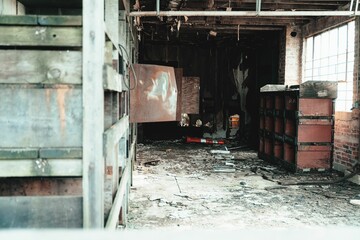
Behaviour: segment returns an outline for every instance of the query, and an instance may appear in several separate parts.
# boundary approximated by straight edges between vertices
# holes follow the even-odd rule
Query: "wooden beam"
[[[39,152],[39,157],[43,159],[62,159],[66,158],[77,159],[81,159],[82,157],[82,148],[41,148]]]
[[[106,228],[109,229],[116,229],[118,222],[121,208],[122,208],[124,201],[125,195],[130,183],[132,171],[132,161],[134,157],[135,145],[135,141],[131,146],[130,156],[127,160],[126,166],[124,170],[123,175],[121,179],[120,184],[115,197],[113,206],[110,212],[108,219],[106,223]]]
[[[104,89],[113,91],[122,92],[124,88],[123,85],[123,75],[121,75],[110,66],[106,65],[104,65],[104,77],[103,75],[104,83]]]
[[[82,176],[82,159],[53,159],[49,160],[45,159],[7,159],[0,159],[0,177],[40,177],[38,176],[59,177]]]
[[[25,25],[42,26],[81,26],[82,24],[82,17],[80,16],[55,16],[21,15],[22,16],[14,15],[6,15],[4,16],[0,16],[0,25],[17,25],[21,26]]]
[[[104,228],[104,169],[103,146],[104,110],[103,73],[105,36],[104,25],[104,1],[92,0],[88,0],[83,6],[83,113],[83,206],[83,216],[84,228]]]
[[[45,51],[23,50],[18,49],[16,50],[0,50],[0,60],[3,69],[7,71],[0,71],[0,83],[23,84],[21,83],[48,84],[82,84],[82,79],[81,72],[82,66],[81,62],[82,60],[82,55],[80,51],[60,51],[56,50],[52,51]]]
[[[104,133],[104,147],[105,151],[104,155],[106,159],[107,156],[113,149],[114,144],[118,143],[121,137],[124,136],[125,133],[129,126],[129,117],[127,116],[125,116],[114,125],[110,128]]]
[[[58,46],[77,47],[81,47],[82,43],[81,28],[75,27],[44,27],[22,26],[0,26],[0,45],[3,46]]]
[[[37,149],[11,148],[0,148],[0,160],[3,159],[35,159],[39,158],[39,150]]]
[[[68,196],[34,197],[26,197],[20,196],[18,197],[12,196],[10,197],[0,197],[0,207],[1,211],[0,218],[0,228],[82,228],[82,198],[79,196]]]

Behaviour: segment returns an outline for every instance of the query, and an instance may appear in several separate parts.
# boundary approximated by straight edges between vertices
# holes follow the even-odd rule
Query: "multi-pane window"
[[[321,81],[338,81],[338,96],[335,107],[336,111],[351,111],[353,100],[353,81],[354,59],[355,22],[353,21],[341,26],[306,39],[305,58],[305,64],[304,81],[312,80]]]

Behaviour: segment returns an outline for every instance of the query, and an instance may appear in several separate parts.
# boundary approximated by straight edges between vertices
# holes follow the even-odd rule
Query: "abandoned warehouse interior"
[[[335,0],[299,1],[245,0],[91,0],[87,1],[3,0],[0,4],[0,133],[0,228],[144,228],[199,228],[214,227],[233,228],[263,226],[267,227],[338,226],[358,226],[360,194],[359,161],[359,24],[358,1]]]

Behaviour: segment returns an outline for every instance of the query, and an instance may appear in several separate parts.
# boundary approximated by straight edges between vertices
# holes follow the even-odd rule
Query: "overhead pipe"
[[[261,0],[256,0],[256,11],[258,15],[261,11]]]
[[[357,15],[358,14],[358,10],[359,0],[357,0],[356,3],[355,10],[354,14]]]
[[[331,16],[353,16],[355,12],[351,11],[260,11],[259,13],[255,11],[158,11],[160,12],[154,11],[137,11],[135,12],[130,12],[128,16],[137,17],[148,17],[161,16],[166,17],[164,16],[170,17],[183,16],[192,17],[196,16],[213,17],[265,17],[296,17],[294,16],[304,17],[308,16],[308,17]],[[358,16],[360,15],[357,10],[354,15]]]
[[[351,0],[350,7],[349,11],[352,11],[354,0]]]
[[[156,0],[156,16],[160,16],[160,0]]]

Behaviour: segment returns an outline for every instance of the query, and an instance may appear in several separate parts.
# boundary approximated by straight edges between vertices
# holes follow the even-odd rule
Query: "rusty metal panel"
[[[333,114],[333,103],[332,99],[326,99],[306,98],[300,98],[299,101],[299,116],[332,116]]]
[[[295,162],[295,146],[287,143],[284,143],[284,159],[286,162],[293,163]]]
[[[32,85],[23,85],[19,86],[9,85],[4,85],[0,87],[0,94],[1,98],[0,105],[0,129],[1,135],[0,142],[0,146],[4,148],[18,148],[67,147],[82,147],[82,89],[63,85],[50,88],[38,88]]]
[[[295,120],[291,119],[286,119],[285,122],[285,134],[292,137],[295,137],[296,131],[296,125]]]
[[[282,158],[283,154],[283,143],[279,141],[275,141],[274,144],[274,156],[280,159]]]
[[[198,77],[183,77],[182,86],[182,113],[193,114],[199,114],[200,94],[200,78]]]
[[[176,119],[177,121],[181,121],[181,117],[182,99],[182,87],[183,69],[181,68],[175,68],[175,73],[177,88],[178,92],[177,97],[177,102]]]
[[[275,130],[274,128],[275,133],[282,134],[284,133],[284,122],[283,118],[280,118],[276,117],[275,120]]]
[[[174,68],[170,67],[156,65],[134,64],[134,68],[137,78],[136,88],[130,93],[130,122],[139,122],[137,123],[152,122],[176,121],[177,103],[177,87]],[[134,86],[135,82],[133,73],[130,70],[131,86]]]
[[[304,121],[298,125],[298,142],[309,142],[313,143],[318,142],[331,142],[332,140],[332,128],[331,121],[329,120],[307,120],[306,122]]]
[[[299,169],[310,168],[317,168],[330,169],[331,165],[331,146],[299,146],[297,154],[297,166]]]

